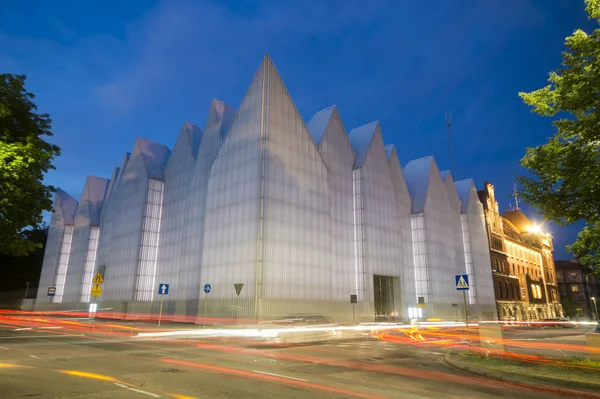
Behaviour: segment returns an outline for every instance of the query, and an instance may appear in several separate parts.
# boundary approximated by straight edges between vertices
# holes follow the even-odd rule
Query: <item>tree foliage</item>
[[[518,94],[538,115],[554,118],[552,123],[556,128],[556,133],[546,144],[528,149],[521,162],[534,177],[520,176],[519,180],[522,186],[524,199],[538,208],[546,218],[563,225],[583,220],[586,224],[573,245],[566,247],[584,262],[600,271],[600,57],[600,28],[590,34],[578,29],[565,40],[566,51],[562,53],[563,61],[560,68],[550,73],[547,86],[529,93]],[[600,24],[600,0],[586,0],[586,9],[590,19],[596,19]]]
[[[60,154],[60,148],[43,140],[45,136],[52,136],[51,127],[51,120],[48,114],[38,114],[36,105],[32,101],[34,95],[25,89],[25,75],[0,74],[0,253],[11,255],[23,255],[37,248],[40,244],[28,239],[27,228],[37,229],[42,221],[42,211],[52,209],[52,197],[53,187],[43,184],[44,174],[55,167],[52,164],[53,159]]]

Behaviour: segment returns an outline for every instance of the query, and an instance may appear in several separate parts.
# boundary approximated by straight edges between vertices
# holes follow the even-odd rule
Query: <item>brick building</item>
[[[478,192],[480,200],[483,204],[488,234],[496,300],[500,320],[530,321],[563,316],[560,302],[553,258],[552,236],[543,232],[518,209],[512,209],[500,215],[498,204],[495,198],[494,187],[490,182],[484,182],[484,189]]]

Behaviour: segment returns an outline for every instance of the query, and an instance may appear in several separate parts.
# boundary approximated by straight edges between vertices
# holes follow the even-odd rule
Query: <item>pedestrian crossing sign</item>
[[[463,274],[461,275],[456,275],[455,278],[456,286],[456,290],[469,290],[469,281],[468,276],[467,274]]]

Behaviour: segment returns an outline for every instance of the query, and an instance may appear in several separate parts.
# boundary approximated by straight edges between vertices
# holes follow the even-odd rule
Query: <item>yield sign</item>
[[[94,296],[100,296],[102,292],[102,288],[99,283],[95,283],[92,287],[91,291],[91,295]]]
[[[238,283],[234,284],[234,287],[237,295],[238,297],[244,285],[243,283]]]
[[[103,283],[104,281],[103,277],[99,271],[95,276],[92,281],[94,283]]]

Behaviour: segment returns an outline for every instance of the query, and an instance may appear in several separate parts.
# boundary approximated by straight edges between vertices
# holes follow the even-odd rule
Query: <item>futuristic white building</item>
[[[318,112],[305,125],[270,58],[266,55],[236,113],[229,105],[213,100],[204,131],[185,123],[172,152],[164,145],[137,138],[132,154],[126,154],[120,168],[115,168],[110,181],[89,177],[80,205],[63,191],[57,193],[36,305],[37,309],[67,308],[87,309],[92,276],[98,271],[104,276],[103,291],[97,301],[116,312],[157,314],[159,284],[169,284],[169,294],[163,298],[163,313],[188,320],[204,313],[216,317],[266,319],[297,313],[326,313],[341,321],[352,321],[354,310],[359,320],[371,320],[378,316],[397,318],[440,317],[451,319],[462,317],[462,296],[455,290],[455,274],[469,274],[472,287],[468,298],[473,318],[496,318],[491,272],[483,210],[471,179],[454,183],[450,174],[441,175],[432,157],[412,161],[402,170],[394,145],[385,146],[379,122],[372,122],[346,133],[335,105]],[[48,287],[56,287],[56,296],[47,298]],[[205,284],[211,284],[210,294],[202,292]],[[234,284],[244,284],[238,296]],[[351,304],[351,295],[357,297],[356,305]]]

